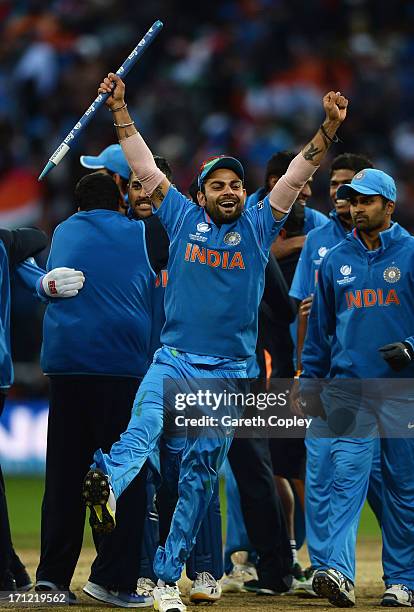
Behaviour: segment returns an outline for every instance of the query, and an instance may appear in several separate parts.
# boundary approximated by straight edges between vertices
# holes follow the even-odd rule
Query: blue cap
[[[376,169],[368,168],[360,171],[353,177],[351,183],[342,185],[338,189],[336,195],[337,199],[348,199],[352,196],[354,192],[365,195],[382,195],[388,200],[395,202],[397,195],[396,187],[394,179],[384,172]]]
[[[119,144],[113,144],[104,149],[98,156],[88,156],[82,155],[80,158],[81,165],[87,168],[96,170],[104,168],[118,174],[124,179],[128,179],[131,171],[125,157],[122,149]]]
[[[223,156],[218,156],[205,160],[201,166],[198,177],[198,186],[200,189],[210,173],[221,168],[233,170],[237,176],[241,179],[242,183],[244,180],[244,170],[240,161],[233,157],[222,155]]]

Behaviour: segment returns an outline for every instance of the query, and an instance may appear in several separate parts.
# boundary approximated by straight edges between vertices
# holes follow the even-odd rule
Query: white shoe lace
[[[210,587],[214,588],[217,587],[217,583],[213,576],[210,573],[206,572],[200,572],[202,573],[197,573],[196,578],[194,582],[194,586],[198,585],[196,584],[200,584],[203,586]]]
[[[137,589],[136,589],[139,595],[144,596],[151,596],[154,588],[156,586],[152,580],[148,578],[142,577],[140,577],[137,582]]]
[[[255,568],[253,565],[249,565],[245,564],[241,565],[236,564],[233,568],[229,575],[234,578],[243,582],[247,579],[253,579],[257,578]]]
[[[388,585],[386,588],[387,591],[392,590],[400,590],[410,594],[412,593],[410,589],[410,588],[403,584],[390,584],[392,585]]]
[[[167,585],[163,587],[157,587],[159,592],[160,598],[164,601],[168,600],[172,603],[176,603],[182,605],[180,597],[180,593],[177,586],[173,586]]]

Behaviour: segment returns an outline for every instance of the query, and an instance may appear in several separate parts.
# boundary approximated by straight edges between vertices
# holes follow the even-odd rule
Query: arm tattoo
[[[318,149],[314,144],[315,143],[311,142],[308,148],[304,151],[303,155],[306,160],[311,161],[312,161],[315,156],[322,152],[322,149]]]
[[[161,203],[165,197],[163,192],[161,186],[159,186],[154,190],[153,194]]]

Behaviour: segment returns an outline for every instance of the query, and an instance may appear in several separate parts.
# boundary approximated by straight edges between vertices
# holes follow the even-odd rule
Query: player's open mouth
[[[229,201],[224,201],[219,203],[218,205],[219,207],[224,209],[227,212],[229,212],[236,208],[238,204],[238,201],[234,201],[228,200]]]
[[[140,210],[149,210],[152,208],[151,201],[146,199],[147,200],[139,200],[135,202],[135,206],[139,207]]]

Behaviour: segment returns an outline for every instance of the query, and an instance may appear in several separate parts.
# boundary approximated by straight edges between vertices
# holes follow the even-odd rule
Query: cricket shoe
[[[401,584],[393,584],[387,586],[381,601],[381,606],[388,607],[409,607],[414,606],[414,599],[413,592],[410,588],[405,585]]]
[[[147,597],[151,596],[152,598],[153,590],[156,586],[155,584],[152,580],[148,578],[140,577],[137,582],[137,586],[136,590],[138,594]]]
[[[77,599],[75,594],[67,587],[63,585],[58,585],[50,581],[44,580],[37,580],[35,587],[35,591],[40,593],[44,592],[48,593],[59,592],[64,592],[68,594],[67,598],[70,605],[77,603]]]
[[[223,593],[238,592],[242,592],[244,589],[244,583],[248,581],[255,580],[258,578],[256,569],[253,564],[235,564],[230,573],[222,578],[220,582]]]
[[[130,592],[123,590],[109,589],[95,583],[88,581],[82,591],[92,598],[112,605],[113,606],[127,608],[139,608],[152,606],[153,602],[152,596],[146,597],[140,595],[136,592]]]
[[[270,584],[266,583],[259,579],[257,580],[251,580],[244,583],[244,590],[250,592],[254,592],[260,595],[267,595],[271,596],[282,595],[286,593],[291,589],[293,578],[291,574],[289,574],[274,584]]]
[[[99,469],[93,469],[88,472],[84,480],[82,494],[84,501],[90,510],[90,515],[89,522],[93,530],[98,533],[110,533],[115,527],[115,519],[116,501],[107,476]]]
[[[325,570],[319,570],[315,572],[312,583],[313,589],[317,596],[327,598],[331,604],[340,607],[351,607],[355,605],[355,593],[353,583],[339,571],[333,568],[329,568]]]
[[[6,571],[3,575],[0,580],[0,600],[9,600],[9,594],[17,591],[16,587],[16,583],[15,579],[13,575],[10,571],[6,570]]]
[[[221,596],[222,589],[218,581],[208,572],[200,572],[202,573],[197,573],[195,581],[193,581],[189,598],[191,602],[196,604],[201,603],[213,603],[219,600]]]
[[[16,583],[16,588],[18,592],[24,592],[28,591],[33,587],[33,583],[29,575],[24,566],[23,566],[13,571],[13,573]]]
[[[153,591],[154,604],[154,609],[158,612],[186,612],[186,607],[180,597],[180,593],[177,586],[166,585],[164,586],[156,586]]]
[[[290,590],[285,595],[295,595],[305,597],[317,597],[317,595],[313,589],[312,583],[314,574],[316,570],[311,567],[302,570],[302,575],[300,576],[297,571],[293,571],[293,577],[292,586]]]

